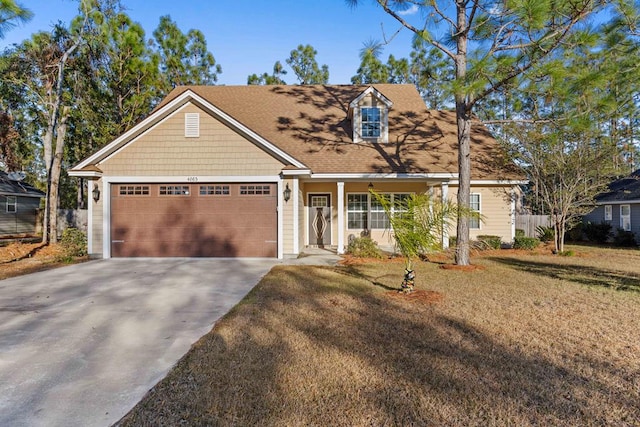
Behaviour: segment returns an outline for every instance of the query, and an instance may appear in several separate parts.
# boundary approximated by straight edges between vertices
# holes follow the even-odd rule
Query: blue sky
[[[384,32],[389,37],[401,27],[369,0],[362,0],[357,9],[351,9],[344,0],[180,0],[121,0],[130,17],[141,24],[150,39],[162,15],[170,15],[185,34],[191,28],[199,29],[205,34],[209,49],[223,69],[217,83],[230,85],[245,84],[248,74],[271,72],[274,62],[279,60],[284,64],[291,50],[299,44],[311,44],[318,52],[317,59],[320,64],[328,64],[331,84],[349,84],[359,65],[359,52],[364,42],[372,38],[382,41]],[[35,14],[32,20],[8,31],[4,40],[0,40],[0,48],[27,39],[32,33],[42,30],[48,30],[58,21],[68,23],[77,12],[77,2],[70,0],[19,0]],[[408,57],[411,45],[411,33],[405,29],[385,48],[381,59],[386,62],[389,53],[398,57]],[[285,79],[288,83],[296,83],[295,77],[290,70]]]

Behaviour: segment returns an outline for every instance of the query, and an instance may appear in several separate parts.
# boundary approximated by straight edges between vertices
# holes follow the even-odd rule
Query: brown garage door
[[[111,184],[111,256],[116,257],[277,257],[277,215],[276,184],[258,183],[244,184],[191,183],[187,184]]]

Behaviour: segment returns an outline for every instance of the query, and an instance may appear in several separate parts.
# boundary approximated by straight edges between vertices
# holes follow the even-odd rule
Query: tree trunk
[[[64,148],[69,112],[66,107],[60,117],[57,131],[55,153],[51,166],[50,176],[49,199],[49,242],[57,243],[58,239],[58,212],[59,186]]]
[[[470,137],[471,119],[470,104],[464,88],[458,87],[455,94],[456,112],[458,139],[458,152],[459,184],[457,198],[458,209],[457,228],[457,243],[455,257],[456,265],[469,265],[469,218],[465,215],[460,215],[462,211],[467,211],[470,204]],[[456,12],[457,16],[456,27],[456,54],[455,58],[456,76],[456,81],[464,83],[467,67],[467,45],[468,41],[466,7],[466,1],[456,0]]]

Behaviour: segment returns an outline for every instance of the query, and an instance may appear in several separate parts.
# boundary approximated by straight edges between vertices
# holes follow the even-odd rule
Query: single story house
[[[34,235],[36,232],[37,213],[40,206],[41,199],[45,197],[44,192],[23,181],[24,174],[17,172],[7,173],[0,170],[0,236],[5,237],[15,236]]]
[[[591,212],[583,217],[583,221],[598,224],[603,222],[611,224],[614,232],[618,229],[633,232],[637,241],[640,241],[640,168],[628,176],[614,181],[609,184],[607,191],[601,193],[596,196],[596,208]]]
[[[366,233],[382,245],[392,245],[386,215],[368,192],[370,187],[396,201],[408,194],[429,192],[436,197],[455,198],[458,186],[457,131],[455,112],[429,111],[413,85],[372,84],[366,85],[252,86],[178,86],[140,123],[74,167],[69,175],[91,179],[88,228],[89,253],[101,257],[285,257],[298,255],[306,246],[331,247],[343,254],[351,238]],[[472,126],[472,207],[481,213],[485,221],[471,223],[472,237],[483,234],[499,235],[507,243],[515,237],[515,198],[523,178],[509,168],[489,131],[479,121]]]

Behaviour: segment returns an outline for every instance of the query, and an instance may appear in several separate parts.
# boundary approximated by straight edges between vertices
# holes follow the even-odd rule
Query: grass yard
[[[471,271],[446,270],[434,263],[419,263],[416,268],[418,297],[405,298],[390,290],[399,286],[404,265],[400,262],[353,264],[335,268],[294,266],[277,266],[230,314],[220,321],[120,423],[124,425],[354,425],[499,426],[556,425],[577,426],[604,425],[627,426],[640,425],[640,251],[571,247],[577,256],[567,257],[499,251],[485,253],[472,261],[481,268]]]

